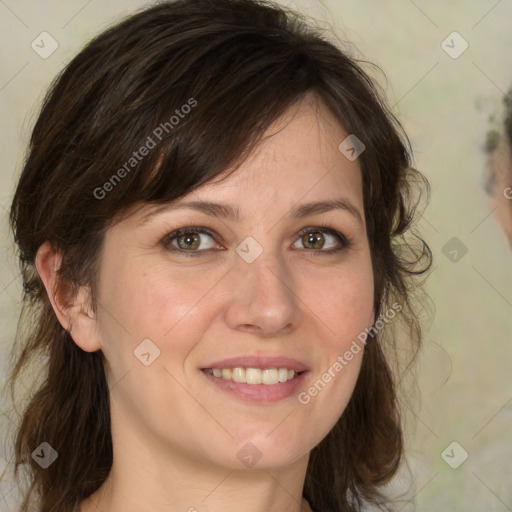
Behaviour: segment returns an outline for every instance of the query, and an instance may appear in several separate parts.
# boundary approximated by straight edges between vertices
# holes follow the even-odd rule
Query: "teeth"
[[[245,372],[246,380],[247,383],[252,384],[261,384],[262,382],[262,372],[260,369],[248,368],[247,368]]]
[[[205,372],[218,378],[222,378],[226,380],[232,380],[239,383],[258,384],[271,385],[279,383],[283,383],[294,378],[297,374],[296,371],[285,368],[270,368],[261,370],[257,368],[225,368],[221,369],[217,368],[213,369],[206,369]]]
[[[262,383],[265,384],[269,385],[270,384],[274,384],[278,382],[285,382],[283,381],[279,381],[279,370],[275,368],[270,368],[272,369],[265,369],[261,372],[262,374]],[[287,373],[287,369],[283,369],[286,373]]]
[[[246,372],[244,368],[233,368],[232,373],[231,379],[236,382],[242,383],[246,382]]]
[[[279,382],[286,382],[288,379],[288,370],[285,368],[280,368],[278,372],[278,378]]]

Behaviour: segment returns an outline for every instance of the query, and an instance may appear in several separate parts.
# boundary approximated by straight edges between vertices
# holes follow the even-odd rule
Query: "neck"
[[[231,512],[242,510],[246,512],[309,512],[310,508],[302,497],[302,492],[309,456],[306,454],[286,468],[275,470],[236,470],[217,466],[204,460],[192,460],[186,454],[150,446],[149,442],[142,443],[137,439],[121,439],[118,435],[114,451],[113,465],[107,480],[96,492],[81,504],[80,512],[126,512],[144,510],[159,512]]]

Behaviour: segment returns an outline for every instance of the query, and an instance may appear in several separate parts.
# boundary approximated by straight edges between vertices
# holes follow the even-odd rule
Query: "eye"
[[[191,256],[195,256],[211,249],[221,249],[215,239],[215,235],[211,231],[206,228],[200,227],[186,227],[173,231],[164,237],[162,243],[167,250]],[[334,229],[322,226],[323,227],[309,227],[302,230],[298,235],[298,239],[293,245],[294,248],[307,250],[312,253],[318,253],[327,254],[339,252],[349,247],[351,243],[347,237]],[[296,246],[301,243],[302,247]]]
[[[195,228],[189,227],[176,230],[166,236],[163,241],[166,247],[171,250],[191,252],[201,252],[215,247],[216,243],[213,236],[210,231],[204,228],[194,227]]]
[[[303,230],[299,233],[299,239],[294,245],[295,248],[301,248],[296,246],[297,243],[301,243],[303,248],[308,250],[319,251],[325,253],[332,253],[340,251],[349,247],[350,246],[350,242],[345,235],[333,229],[324,227],[310,227]]]

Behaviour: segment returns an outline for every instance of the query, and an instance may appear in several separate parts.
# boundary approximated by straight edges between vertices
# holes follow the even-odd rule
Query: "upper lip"
[[[211,368],[234,368],[238,367],[243,368],[257,368],[261,369],[274,368],[285,368],[299,372],[310,370],[307,365],[293,358],[282,356],[276,356],[270,355],[266,356],[262,355],[257,356],[242,356],[229,358],[212,362],[208,365],[202,367],[202,369]]]

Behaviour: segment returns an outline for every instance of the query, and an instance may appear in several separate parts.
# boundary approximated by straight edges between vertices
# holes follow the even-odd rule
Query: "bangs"
[[[96,160],[106,170],[103,174],[108,191],[100,203],[110,203],[109,210],[118,205],[118,214],[135,203],[162,203],[174,200],[229,169],[235,171],[262,137],[270,125],[315,87],[317,78],[313,65],[306,54],[280,36],[236,33],[230,29],[215,35],[215,41],[193,40],[198,49],[181,57],[175,53],[174,44],[167,55],[158,50],[158,59],[145,58],[145,66],[152,71],[148,80],[130,92],[118,109],[112,120],[104,128],[104,137],[113,137],[112,145],[107,144],[108,152]],[[115,126],[124,128],[117,138],[114,134]],[[112,150],[116,151],[115,160],[120,163],[112,167]]]

